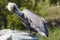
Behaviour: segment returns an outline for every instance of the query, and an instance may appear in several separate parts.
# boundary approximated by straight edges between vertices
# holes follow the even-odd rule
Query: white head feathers
[[[6,7],[10,12],[13,11],[14,11],[14,5],[15,7],[18,11],[18,8],[16,4],[14,3],[9,2],[7,6]]]

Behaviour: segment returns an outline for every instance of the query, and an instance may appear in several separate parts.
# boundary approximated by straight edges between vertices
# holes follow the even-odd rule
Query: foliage
[[[38,32],[37,35],[39,36],[39,40],[60,40],[60,28],[53,27],[55,28],[49,28],[49,36],[47,37],[45,37],[41,36]]]
[[[18,16],[14,13],[10,13],[6,8],[5,10],[5,6],[6,6],[8,2],[13,2],[17,4],[20,10],[24,10],[22,9],[27,8],[30,10],[34,12],[40,16],[44,17],[47,21],[51,20],[52,19],[56,19],[56,17],[58,21],[60,18],[60,5],[59,7],[60,3],[60,0],[0,0],[0,29],[8,29],[6,28],[10,29],[21,30],[27,30],[24,26],[20,20],[20,18],[18,18]],[[41,34],[40,36],[38,32],[37,35],[39,36],[40,40],[53,40],[51,39],[56,40],[60,40],[59,36],[60,38],[60,33],[59,35],[60,31],[59,28],[55,28],[51,27],[53,28],[49,28],[49,37],[48,38],[42,37]],[[59,24],[60,24],[60,23],[59,22]]]

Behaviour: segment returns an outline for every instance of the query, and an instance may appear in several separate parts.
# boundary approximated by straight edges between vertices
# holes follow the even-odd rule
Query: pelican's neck
[[[23,11],[18,10],[15,10],[15,13],[20,16],[24,15],[25,14],[21,12]]]
[[[27,22],[25,19],[23,11],[15,10],[15,12],[20,18],[24,23],[28,23]]]

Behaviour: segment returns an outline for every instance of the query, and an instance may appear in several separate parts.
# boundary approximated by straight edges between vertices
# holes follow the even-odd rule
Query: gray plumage
[[[26,27],[30,30],[30,32],[31,34],[33,30],[35,32],[34,36],[35,35],[37,31],[42,35],[44,36],[48,36],[48,30],[47,25],[45,19],[37,15],[31,11],[27,9],[22,10],[24,11],[19,11],[19,10],[16,4],[14,3],[8,3],[7,8],[8,10],[12,12],[12,11],[16,13],[20,18],[23,22],[23,23],[25,26]],[[9,10],[9,8],[10,8],[10,9]]]

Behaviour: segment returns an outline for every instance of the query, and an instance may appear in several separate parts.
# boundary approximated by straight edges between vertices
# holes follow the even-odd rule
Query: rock
[[[5,30],[0,30],[0,40],[38,40],[38,37],[36,36],[31,36],[30,33],[25,32],[21,31],[13,30],[7,29],[3,29]]]

